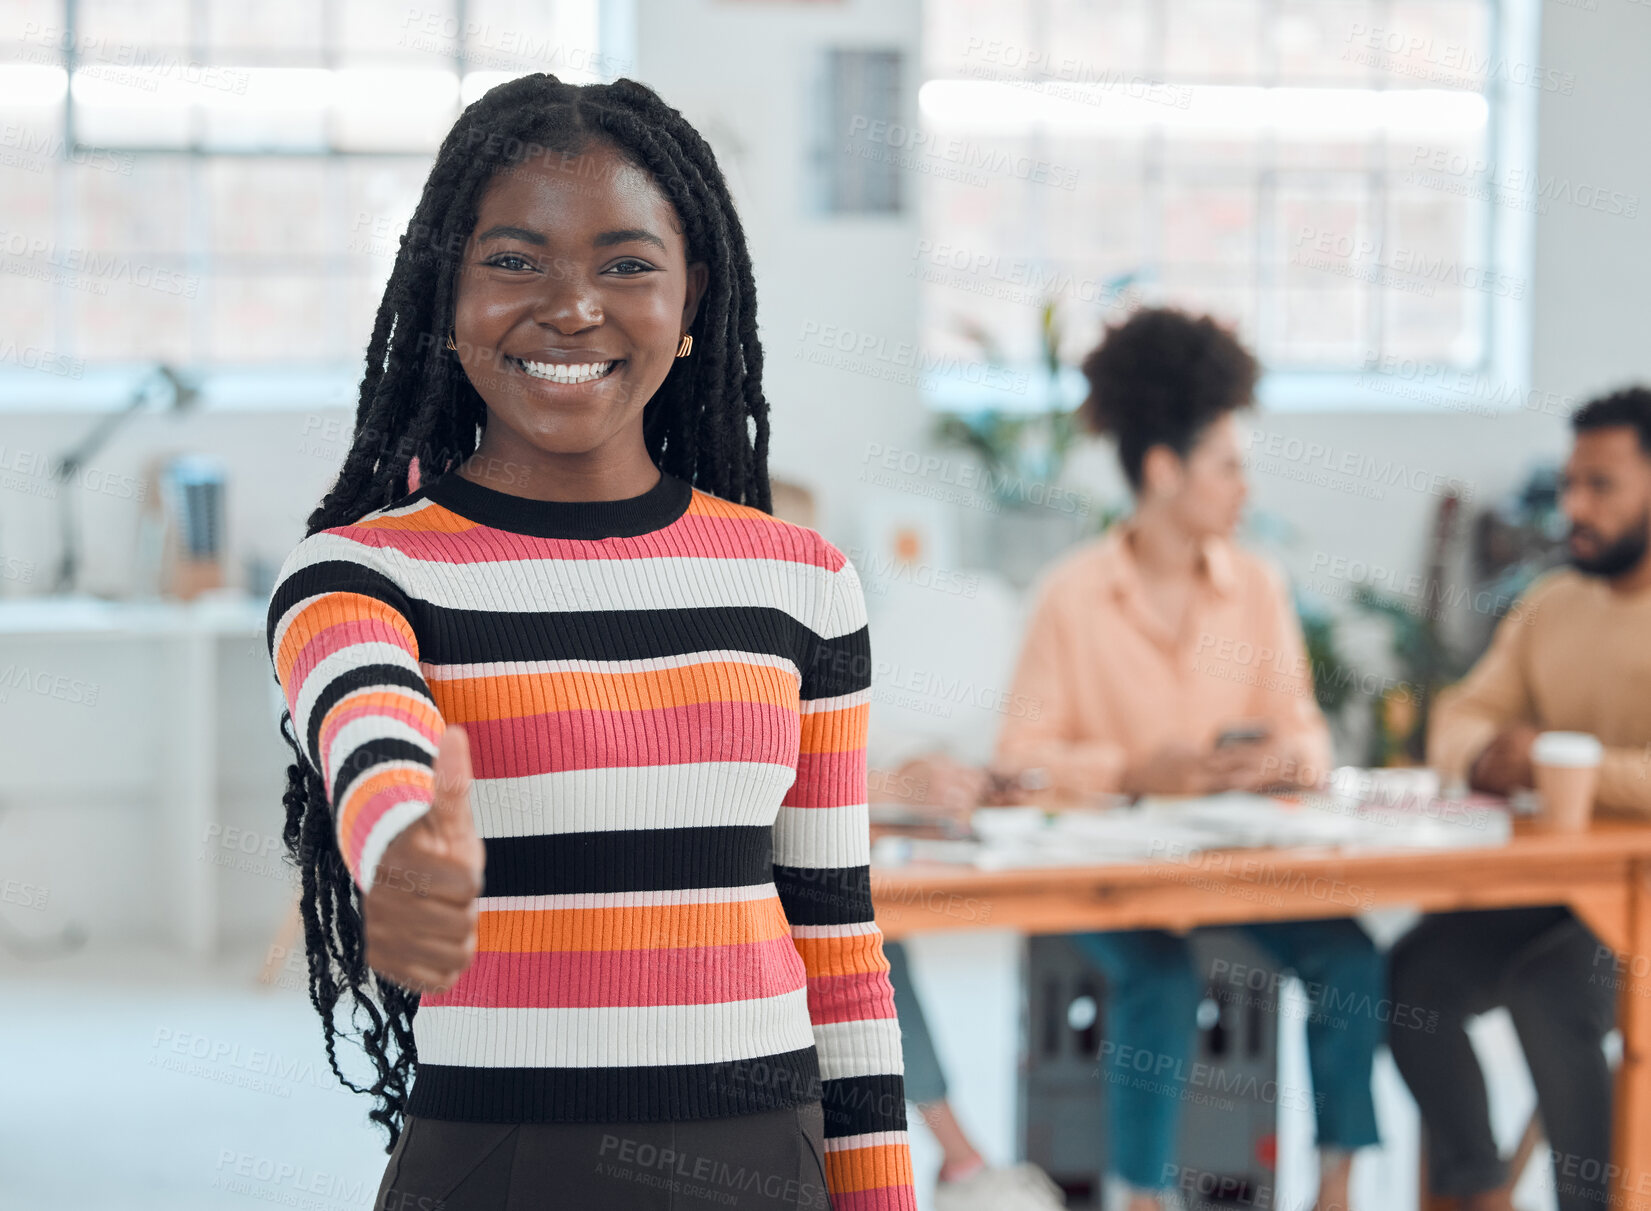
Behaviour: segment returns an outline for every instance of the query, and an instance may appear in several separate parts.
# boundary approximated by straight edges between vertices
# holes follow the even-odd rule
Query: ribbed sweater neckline
[[[658,483],[641,495],[617,500],[583,501],[551,501],[519,496],[469,480],[451,471],[423,488],[424,496],[464,518],[500,530],[535,537],[595,540],[610,537],[630,537],[654,532],[672,524],[685,513],[693,497],[690,483],[662,469]]]

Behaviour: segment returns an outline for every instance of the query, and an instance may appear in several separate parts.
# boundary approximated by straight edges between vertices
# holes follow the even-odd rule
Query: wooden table
[[[1624,1044],[1615,1102],[1614,1163],[1621,1168],[1616,1205],[1651,1208],[1651,822],[1599,818],[1587,833],[1567,837],[1535,833],[1521,820],[1508,844],[1487,848],[1441,851],[1230,850],[1180,854],[1158,862],[992,871],[930,863],[873,868],[871,882],[878,923],[890,940],[922,932],[995,928],[1035,934],[1151,927],[1175,930],[1248,921],[1350,916],[1369,908],[1404,904],[1428,911],[1568,904],[1618,956],[1619,1024]]]

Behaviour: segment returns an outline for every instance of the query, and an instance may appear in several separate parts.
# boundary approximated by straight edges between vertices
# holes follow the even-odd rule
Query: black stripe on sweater
[[[561,833],[485,839],[484,896],[518,896],[674,890],[707,887],[746,887],[770,882],[772,865],[772,828],[760,824]]]
[[[874,1132],[906,1130],[904,1078],[897,1074],[875,1074],[825,1080],[823,1102],[826,1137],[831,1138]]]
[[[326,684],[315,699],[306,728],[307,751],[319,770],[319,731],[328,711],[347,695],[363,689],[391,686],[403,687],[412,690],[435,706],[431,692],[422,675],[407,667],[388,664],[371,664],[349,669]]]
[[[434,664],[566,660],[625,661],[682,655],[699,651],[729,649],[784,657],[797,664],[800,654],[816,642],[813,632],[780,608],[759,605],[628,610],[530,611],[454,609],[413,600],[411,618],[420,642],[421,660]]]
[[[809,630],[800,696],[804,700],[834,697],[866,688],[871,684],[872,670],[868,626],[863,626],[856,631],[824,640]]]
[[[413,601],[396,583],[374,569],[350,560],[326,560],[296,570],[277,586],[271,598],[266,615],[266,643],[273,665],[275,632],[280,619],[302,600],[328,592],[349,592],[377,599],[392,607],[417,628]]]
[[[869,866],[830,868],[816,868],[775,865],[772,870],[772,878],[787,919],[792,925],[829,925],[867,922],[874,919]]]
[[[755,1059],[698,1064],[567,1068],[503,1068],[418,1064],[406,1112],[413,1117],[495,1122],[638,1122],[733,1116],[787,1108],[823,1098],[816,1048],[812,1047]]]
[[[348,793],[349,787],[357,778],[371,773],[376,767],[391,761],[410,761],[433,769],[433,758],[428,751],[408,741],[397,738],[380,737],[369,740],[350,751],[334,773],[331,802],[335,811]]]

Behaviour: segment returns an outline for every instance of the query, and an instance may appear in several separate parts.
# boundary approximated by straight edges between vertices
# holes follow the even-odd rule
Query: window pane
[[[1383,347],[1392,353],[1446,363],[1470,363],[1482,356],[1480,310],[1494,292],[1525,292],[1524,279],[1512,279],[1487,266],[1482,244],[1466,226],[1464,208],[1442,197],[1411,191],[1397,194],[1389,200],[1389,218],[1384,261],[1393,271],[1384,294]]]
[[[1052,79],[1097,82],[1155,78],[1152,45],[1152,12],[1147,0],[1050,0],[1041,43],[1045,53],[1046,72]]]
[[[964,250],[979,265],[1019,264],[1019,277],[1063,298],[1086,283],[1102,285],[1067,313],[1065,346],[1111,310],[1142,300],[1205,306],[1251,335],[1269,368],[1359,369],[1385,343],[1469,369],[1487,357],[1488,299],[1520,289],[1483,264],[1493,210],[1526,202],[1498,184],[1487,154],[1487,125],[1446,94],[1417,98],[1395,88],[1481,90],[1487,71],[1504,75],[1489,53],[1491,5],[1483,0],[1036,0],[996,8],[969,0],[931,0],[925,9],[928,78],[946,82],[930,106],[969,147],[991,147],[993,138],[1073,168],[1074,188],[1003,189],[998,181],[923,182],[924,233],[931,263],[945,250]],[[937,264],[925,264],[925,342],[951,347],[970,323],[1019,356],[1035,350],[1035,333],[980,276],[991,270],[947,268],[942,295]],[[984,97],[957,87],[969,77],[1041,82],[1032,95]],[[1164,83],[1164,92],[1140,98],[1125,87],[1142,76]],[[1395,240],[1408,240],[1406,265],[1394,265]],[[1132,271],[1139,275],[1120,298],[1115,282]],[[1033,310],[1037,295],[1022,289],[1017,304]],[[1038,49],[1016,55],[1023,39]],[[1070,104],[1038,103],[1051,94]]]
[[[1031,4],[1007,4],[999,0],[937,0],[926,7],[924,23],[924,70],[931,75],[971,78],[993,78],[1025,75],[1036,64],[1028,61],[1036,53],[1029,18]]]
[[[1280,0],[1271,41],[1280,84],[1312,84],[1327,81],[1362,82],[1373,70],[1359,60],[1359,40],[1381,23],[1382,6],[1367,0]]]
[[[327,251],[326,208],[326,161],[306,158],[274,159],[229,157],[207,160],[203,167],[209,226],[209,251],[213,258],[258,256],[273,262],[281,258],[316,257]]]
[[[323,0],[286,0],[271,4],[247,3],[243,0],[204,0],[204,41],[219,62],[243,62],[249,49],[263,56],[273,52],[308,52],[317,63],[324,47],[324,17]]]
[[[189,275],[183,258],[121,253],[104,258],[105,270],[85,276],[71,292],[76,354],[90,361],[158,359],[176,363],[190,362],[198,354],[191,339],[191,321],[195,298],[205,295],[198,280]]]
[[[55,195],[60,170],[56,161],[42,157],[8,161],[0,170],[0,190],[6,198],[6,238],[0,241],[0,331],[20,348],[57,348],[54,282],[65,276],[53,265],[51,257],[30,253],[30,246],[36,239],[51,244],[57,240]]]
[[[132,61],[131,57],[138,48],[170,47],[177,52],[190,44],[190,0],[80,0],[77,12],[76,46],[82,57],[114,63]]]
[[[337,355],[336,346],[328,331],[327,293],[332,284],[328,276],[311,273],[279,273],[247,274],[225,273],[216,275],[211,283],[212,305],[209,310],[207,360],[217,363],[313,362]]]
[[[190,192],[189,161],[182,156],[137,156],[130,175],[103,171],[78,171],[74,176],[76,199],[71,240],[78,247],[103,252],[183,256],[190,248]]]
[[[1286,186],[1280,189],[1270,271],[1276,300],[1263,327],[1265,356],[1280,365],[1363,364],[1370,347],[1369,289],[1360,275],[1370,272],[1370,251],[1380,243],[1367,195],[1352,185],[1307,190]]]
[[[347,56],[390,61],[427,58],[427,52],[418,48],[417,41],[421,36],[455,37],[459,27],[453,0],[351,0],[335,6],[341,47]]]
[[[64,31],[61,0],[0,0],[0,60],[39,63],[59,63]]]
[[[1260,6],[1256,0],[1165,0],[1167,23],[1165,38],[1165,69],[1169,79],[1185,81],[1240,76],[1253,79],[1260,66],[1259,54],[1261,37]]]
[[[519,73],[543,71],[572,82],[588,82],[632,73],[634,65],[604,57],[600,47],[597,6],[583,2],[568,3],[557,0],[469,0],[465,49],[468,68]]]

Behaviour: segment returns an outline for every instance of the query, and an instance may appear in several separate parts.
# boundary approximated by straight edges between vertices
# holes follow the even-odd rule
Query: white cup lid
[[[1550,731],[1540,733],[1534,740],[1531,752],[1532,763],[1557,766],[1583,767],[1597,765],[1603,756],[1603,745],[1594,735],[1579,732]]]

